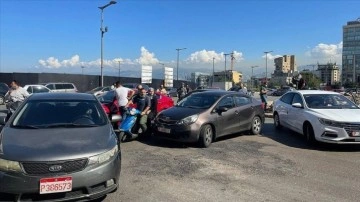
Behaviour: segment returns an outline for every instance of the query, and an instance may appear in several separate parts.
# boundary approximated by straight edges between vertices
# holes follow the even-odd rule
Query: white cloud
[[[321,43],[316,46],[309,51],[306,52],[306,56],[310,57],[319,61],[320,62],[326,62],[333,61],[331,62],[341,61],[342,53],[343,42],[338,43],[340,44],[327,44]]]
[[[50,57],[46,60],[39,60],[39,64],[43,66],[43,67],[50,68],[60,68],[61,66],[61,64],[58,59],[53,57]]]
[[[267,56],[267,60],[274,60],[275,58],[282,57],[282,55],[273,55],[270,53],[268,53]],[[261,57],[265,59],[266,58],[266,54],[265,54]]]
[[[135,61],[140,64],[143,65],[152,65],[160,63],[158,62],[160,61],[156,58],[154,53],[150,53],[145,47],[141,47],[141,54],[140,58],[139,58],[136,60]]]
[[[190,63],[203,63],[201,64],[212,63],[214,57],[214,63],[226,60],[223,52],[219,53],[217,53],[214,51],[208,51],[204,49],[204,50],[193,52],[190,56],[186,61]],[[233,51],[233,55],[236,61],[237,60],[244,60],[243,55],[241,52]]]

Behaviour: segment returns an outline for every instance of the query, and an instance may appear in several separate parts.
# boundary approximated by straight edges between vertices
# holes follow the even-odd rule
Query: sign
[[[40,179],[40,194],[58,193],[61,192],[67,192],[72,190],[72,177],[56,177],[54,178],[44,178]]]
[[[148,83],[148,84],[152,83],[152,66],[144,66],[143,64],[142,68],[141,77],[141,83]]]
[[[165,67],[164,72],[164,86],[168,88],[171,87],[173,87],[173,68],[169,67]]]

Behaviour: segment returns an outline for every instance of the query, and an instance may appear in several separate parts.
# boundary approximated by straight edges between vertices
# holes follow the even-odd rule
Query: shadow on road
[[[267,137],[275,141],[290,147],[298,148],[303,149],[323,151],[336,152],[342,151],[347,152],[359,152],[360,150],[360,144],[356,145],[350,145],[335,144],[321,143],[311,144],[307,142],[303,135],[300,134],[290,130],[286,128],[276,129],[275,128],[273,123],[264,123],[262,132],[263,131],[261,135],[265,137]]]

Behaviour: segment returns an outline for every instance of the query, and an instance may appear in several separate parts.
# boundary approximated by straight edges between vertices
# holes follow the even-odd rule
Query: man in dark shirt
[[[147,94],[146,90],[143,88],[142,87],[139,91],[128,104],[128,105],[132,104],[136,104],[137,108],[137,110],[141,111],[140,117],[139,124],[142,130],[142,133],[145,133],[147,129],[147,118],[150,111],[151,103],[151,101]]]

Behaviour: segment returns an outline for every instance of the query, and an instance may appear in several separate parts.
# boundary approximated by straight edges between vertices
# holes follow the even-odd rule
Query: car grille
[[[27,162],[22,163],[22,165],[24,169],[27,174],[36,175],[46,174],[55,173],[67,173],[76,172],[84,169],[88,163],[88,159],[80,159],[78,160],[65,161],[45,162],[38,163]],[[49,170],[51,166],[61,166],[61,169],[56,171],[51,171]]]
[[[165,124],[172,125],[176,124],[177,120],[172,120],[168,117],[158,117],[157,121],[160,123]]]
[[[345,129],[349,136],[351,136],[353,131],[360,131],[360,124],[354,124],[344,123],[343,126],[344,130]]]

